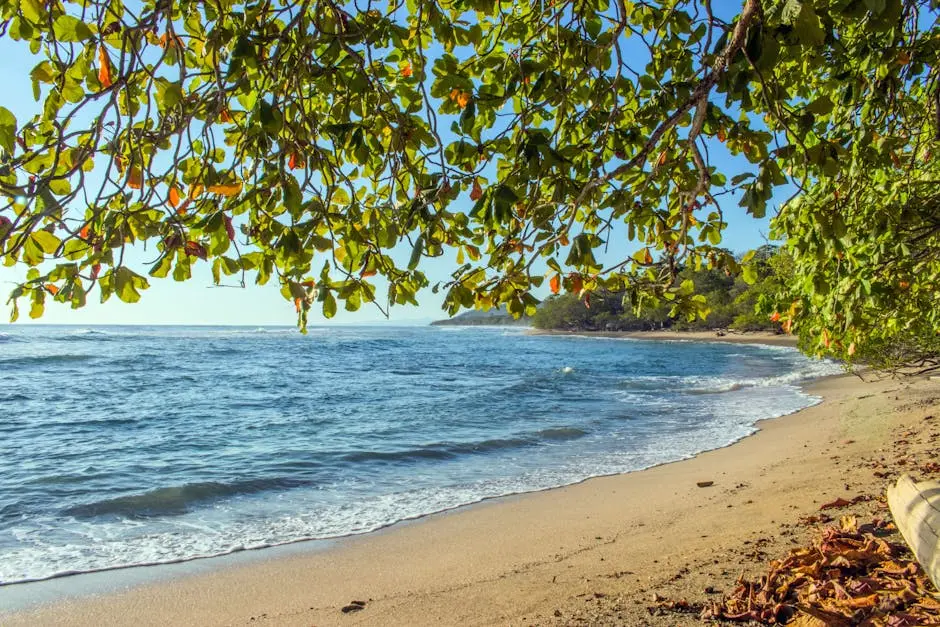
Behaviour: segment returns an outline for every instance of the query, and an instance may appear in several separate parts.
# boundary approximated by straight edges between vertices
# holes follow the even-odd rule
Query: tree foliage
[[[738,270],[735,260],[720,248],[724,203],[734,197],[753,215],[763,217],[776,189],[788,184],[800,191],[775,224],[792,251],[801,285],[791,286],[793,328],[812,336],[824,328],[843,345],[872,338],[883,285],[868,275],[905,251],[869,219],[882,208],[911,251],[937,249],[930,186],[936,131],[937,6],[935,0],[746,0],[734,4],[698,0],[542,0],[531,3],[499,3],[492,0],[407,0],[403,2],[259,1],[0,0],[3,45],[36,55],[30,74],[37,105],[31,117],[0,108],[0,251],[6,264],[31,267],[11,300],[29,299],[31,316],[40,316],[47,297],[81,307],[91,289],[133,303],[154,277],[188,280],[195,265],[209,264],[216,280],[277,280],[297,309],[301,326],[314,305],[330,318],[338,308],[409,303],[427,282],[421,260],[457,250],[458,267],[442,288],[447,310],[504,304],[516,315],[535,310],[533,291],[547,279],[554,292],[620,292],[654,304],[668,297],[684,312],[707,309],[675,280],[681,267]],[[904,264],[911,313],[936,294],[936,265],[921,266]],[[835,308],[848,291],[859,305],[851,317]],[[713,153],[730,154],[737,172],[718,170]],[[155,258],[147,266],[131,261],[143,243]],[[914,198],[922,206],[920,223],[905,217]],[[842,251],[847,261],[834,267],[832,251]],[[910,328],[902,311],[896,329]],[[602,264],[612,249],[620,259]]]

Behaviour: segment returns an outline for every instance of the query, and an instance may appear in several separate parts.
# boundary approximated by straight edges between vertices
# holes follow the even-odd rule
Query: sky
[[[90,294],[85,308],[74,310],[67,305],[47,299],[45,315],[37,322],[28,318],[28,303],[21,303],[20,325],[29,323],[90,325],[97,324],[194,324],[263,326],[296,324],[296,315],[293,304],[282,297],[276,279],[261,287],[249,282],[246,288],[213,285],[209,263],[200,262],[194,267],[192,279],[182,284],[169,277],[165,279],[149,278],[151,288],[142,292],[140,303],[127,304],[114,297],[104,304],[98,302],[97,293]],[[24,44],[0,37],[0,82],[3,86],[2,104],[13,112],[17,119],[24,120],[34,115],[40,105],[33,100],[29,71],[40,59],[31,56]],[[347,312],[340,306],[336,316],[330,320],[324,319],[315,306],[311,312],[308,324],[420,324],[447,317],[441,307],[444,291],[436,294],[425,288],[418,296],[419,306],[393,306],[387,319],[377,307],[365,303],[358,312]],[[721,245],[738,253],[765,244],[769,219],[754,219],[737,206],[737,198],[724,196],[719,200],[728,225]],[[446,280],[456,267],[456,252],[448,251],[444,256],[433,259],[423,258],[421,267],[432,284]],[[0,266],[0,324],[9,319],[10,307],[6,303],[8,293],[25,275],[25,268]],[[628,241],[621,228],[612,235],[607,258],[620,260],[630,255],[638,247]],[[738,170],[717,145],[712,151],[712,162],[721,171]],[[410,249],[391,253],[405,265],[410,253]],[[467,206],[456,205],[452,209],[470,211],[470,200],[463,199]],[[534,293],[539,299],[547,296],[547,287]],[[156,256],[140,251],[141,260]],[[382,294],[385,287],[380,285],[377,293]]]

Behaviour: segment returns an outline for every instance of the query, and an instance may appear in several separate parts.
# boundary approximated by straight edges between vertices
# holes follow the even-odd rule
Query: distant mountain
[[[515,319],[506,311],[505,307],[501,307],[492,309],[488,311],[472,310],[463,312],[449,319],[438,320],[431,323],[432,326],[527,326],[531,325],[531,318],[525,317],[519,319]]]

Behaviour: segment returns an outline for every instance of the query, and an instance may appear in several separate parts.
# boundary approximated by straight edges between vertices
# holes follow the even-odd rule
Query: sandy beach
[[[831,515],[855,512],[861,517],[889,516],[879,498],[901,470],[924,479],[923,464],[934,457],[940,432],[940,381],[927,379],[865,381],[847,374],[814,382],[806,391],[825,400],[793,415],[762,422],[758,433],[728,447],[636,473],[598,478],[565,488],[496,499],[395,526],[376,533],[343,539],[324,550],[304,550],[233,564],[92,596],[80,596],[4,615],[0,608],[0,625],[22,625],[530,625],[582,624],[669,625],[697,623],[693,617],[674,614],[660,616],[649,613],[655,595],[699,601],[729,589],[739,576],[761,573],[768,561],[811,536],[815,526],[800,519],[820,513],[820,505],[837,498],[872,497]],[[116,586],[122,581],[122,571],[111,572]]]

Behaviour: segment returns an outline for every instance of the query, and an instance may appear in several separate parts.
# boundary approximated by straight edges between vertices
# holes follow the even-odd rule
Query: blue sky
[[[115,298],[104,304],[98,302],[96,293],[90,296],[86,308],[75,310],[64,304],[47,301],[46,313],[39,322],[54,324],[206,324],[233,325],[290,325],[297,322],[293,304],[283,299],[275,280],[263,287],[250,283],[246,289],[213,286],[209,263],[201,262],[195,267],[192,280],[182,284],[169,279],[150,279],[151,288],[145,291],[140,302],[132,305],[124,303]],[[40,105],[34,101],[28,73],[39,60],[30,56],[24,45],[3,37],[0,41],[0,82],[4,90],[3,103],[20,121],[31,117]],[[724,196],[720,200],[728,226],[724,234],[723,246],[741,252],[763,244],[769,228],[767,219],[755,220],[737,206],[737,198]],[[441,309],[443,293],[434,294],[428,289],[419,295],[420,306],[396,306],[391,309],[389,322],[396,324],[425,322],[447,316]],[[316,311],[311,312],[310,324],[333,323],[378,323],[386,320],[378,309],[367,304],[354,314],[341,309],[331,321],[327,321]],[[449,252],[442,257],[422,260],[422,267],[432,284],[446,280],[456,265],[456,252]],[[9,308],[6,304],[7,295],[17,281],[25,277],[25,268],[0,267],[0,324],[9,318]],[[622,228],[613,233],[607,257],[622,259],[632,253],[636,246],[627,241]],[[740,168],[718,144],[711,151],[713,164],[723,171],[739,172]],[[393,253],[406,264],[410,250]],[[21,311],[21,323],[31,323],[25,311]],[[154,256],[141,253],[141,261]],[[547,293],[547,289],[535,294],[543,298]],[[470,210],[469,200],[467,206],[454,208]],[[378,293],[383,294],[384,286],[380,284]]]

